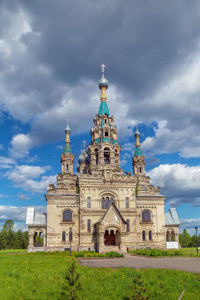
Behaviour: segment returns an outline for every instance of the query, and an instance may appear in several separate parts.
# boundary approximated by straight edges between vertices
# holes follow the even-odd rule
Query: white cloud
[[[44,176],[44,175],[50,168],[49,166],[43,167],[38,166],[20,165],[16,165],[15,167],[10,170],[7,171],[3,176],[7,178],[11,181],[13,182],[15,187],[20,187],[25,190],[27,191],[41,193],[45,192],[47,190],[48,184],[57,182],[56,181],[56,176]]]
[[[30,197],[20,192],[19,191],[18,195],[17,195],[20,200],[24,201],[25,200],[29,200],[30,198]]]
[[[23,134],[16,134],[18,135],[14,136],[11,142],[11,146],[10,151],[12,156],[16,158],[20,158],[26,156],[28,156],[29,150],[33,145],[34,144],[32,139],[27,135]]]
[[[162,164],[153,169],[147,173],[150,177],[153,184],[161,186],[161,192],[165,194],[167,198],[168,203],[171,205],[176,206],[180,204],[189,202],[193,205],[200,206],[200,184],[199,186],[200,178],[200,166],[190,166],[183,164]]]

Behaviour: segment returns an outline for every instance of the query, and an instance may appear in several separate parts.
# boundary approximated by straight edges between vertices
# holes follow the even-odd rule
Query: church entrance
[[[119,230],[116,230],[116,232],[113,230],[105,230],[104,239],[104,245],[107,246],[120,246],[120,235]]]

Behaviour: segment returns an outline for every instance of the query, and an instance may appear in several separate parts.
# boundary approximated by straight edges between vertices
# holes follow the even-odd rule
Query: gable
[[[107,210],[104,215],[98,223],[101,224],[106,225],[104,226],[112,224],[113,225],[115,224],[119,226],[120,225],[123,223],[124,224],[126,224],[126,222],[119,211],[113,201]]]

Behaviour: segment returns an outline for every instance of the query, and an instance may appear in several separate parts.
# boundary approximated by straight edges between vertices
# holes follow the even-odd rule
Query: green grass
[[[128,252],[132,255],[141,255],[157,257],[162,256],[184,256],[197,257],[197,253],[195,248],[183,248],[179,249],[168,250],[152,249],[139,249],[130,251]],[[200,257],[200,253],[198,255],[198,257]],[[200,251],[200,249],[199,248],[199,253]]]
[[[27,252],[27,249],[9,249],[5,250],[0,250],[0,254],[4,254],[15,253],[23,253]]]
[[[80,274],[82,289],[80,292],[80,299],[93,300],[115,300],[124,299],[132,293],[131,289],[134,279],[138,278],[139,274],[144,281],[152,297],[148,299],[164,299],[177,300],[184,288],[187,288],[183,300],[190,299],[196,300],[199,299],[200,289],[200,274],[194,274],[180,271],[151,269],[142,271],[126,268],[115,269],[103,268],[94,268],[78,266],[78,271]],[[21,253],[13,255],[3,254],[0,252],[0,300],[18,299],[23,300],[36,299],[40,300],[51,299],[60,299],[60,292],[64,283],[64,273],[72,259],[66,252],[44,253],[29,253],[25,255]]]

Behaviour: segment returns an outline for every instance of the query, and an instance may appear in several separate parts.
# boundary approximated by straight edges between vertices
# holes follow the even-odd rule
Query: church
[[[123,171],[120,165],[120,154],[121,148],[118,142],[118,131],[112,115],[109,110],[106,91],[109,83],[104,74],[104,65],[102,65],[102,75],[99,81],[100,97],[100,103],[98,112],[93,119],[93,126],[90,131],[91,135],[91,143],[87,146],[83,143],[83,148],[78,160],[77,172],[74,172],[74,156],[70,144],[70,128],[68,123],[65,129],[66,138],[64,148],[60,158],[61,170],[57,177],[57,183],[49,185],[46,195],[47,209],[46,214],[36,212],[34,207],[28,207],[27,212],[26,223],[29,229],[29,242],[28,251],[62,251],[71,249],[75,251],[92,250],[102,253],[110,251],[126,252],[131,249],[144,248],[155,248],[162,249],[178,247],[178,229],[180,221],[175,208],[171,208],[165,214],[165,196],[160,193],[160,188],[152,186],[149,178],[145,173],[145,161],[140,144],[140,133],[138,128],[135,133],[135,150],[132,160],[133,173]]]

